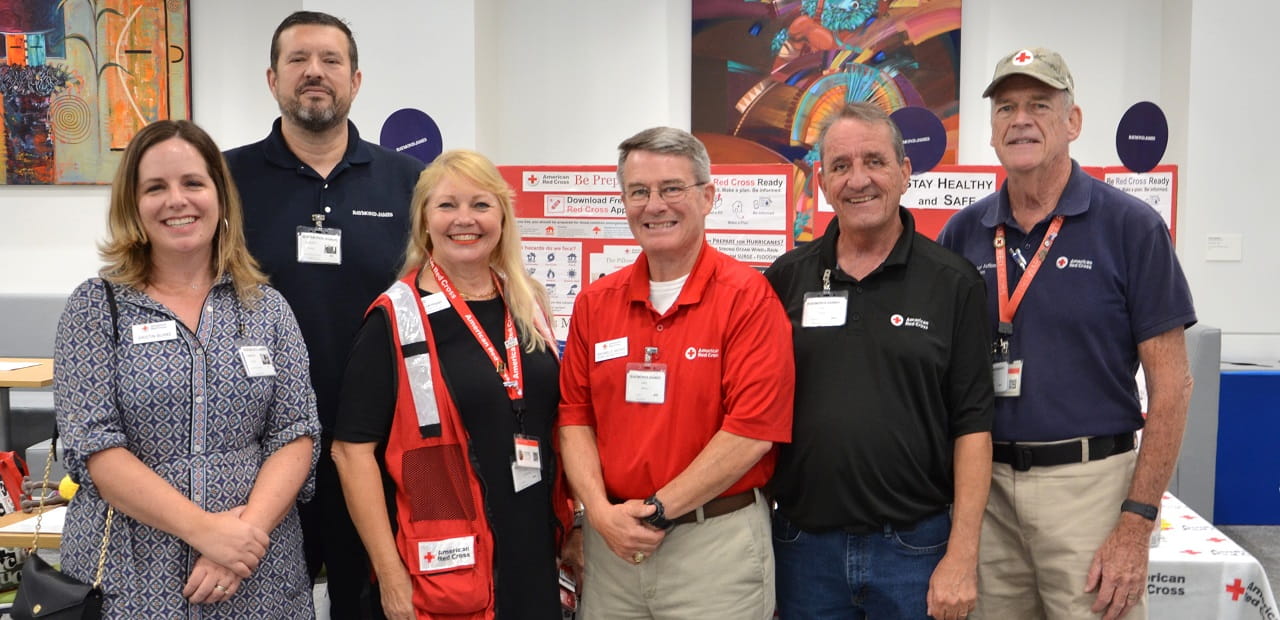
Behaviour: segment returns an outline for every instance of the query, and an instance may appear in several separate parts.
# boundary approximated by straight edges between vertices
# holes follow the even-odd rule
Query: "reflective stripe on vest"
[[[434,427],[440,423],[438,407],[435,399],[429,351],[423,346],[420,352],[410,356],[404,356],[405,372],[414,404],[419,428]],[[394,309],[399,343],[403,350],[406,345],[425,343],[425,332],[415,290],[403,281],[398,281],[385,292]]]

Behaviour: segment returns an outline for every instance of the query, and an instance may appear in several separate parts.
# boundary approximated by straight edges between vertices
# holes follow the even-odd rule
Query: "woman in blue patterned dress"
[[[112,187],[107,240],[99,249],[106,266],[72,293],[59,323],[55,348],[56,411],[68,471],[83,485],[69,507],[62,542],[63,569],[78,580],[93,582],[109,506],[114,508],[102,584],[106,618],[310,618],[314,613],[295,501],[309,499],[319,429],[305,347],[288,304],[266,282],[245,248],[238,197],[218,148],[205,132],[188,121],[159,121],[138,132],[125,151]]]

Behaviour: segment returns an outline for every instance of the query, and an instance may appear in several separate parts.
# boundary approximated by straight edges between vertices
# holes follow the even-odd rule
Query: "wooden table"
[[[10,450],[10,403],[9,392],[10,388],[37,388],[52,385],[53,381],[53,360],[49,358],[0,358],[0,362],[34,362],[39,365],[8,371],[0,370],[0,450]]]
[[[17,547],[26,548],[30,546],[32,539],[32,532],[0,532],[0,547]],[[56,549],[60,547],[61,533],[46,533],[42,531],[38,543],[38,547],[44,549]],[[36,512],[28,513],[18,511],[0,517],[0,528],[5,526],[36,517]]]

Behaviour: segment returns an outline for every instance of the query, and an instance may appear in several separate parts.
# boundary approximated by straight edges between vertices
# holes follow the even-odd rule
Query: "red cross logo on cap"
[[[892,325],[896,327],[901,326],[904,322],[904,317],[899,314],[895,314],[890,317],[890,321]]]
[[[1021,50],[1012,59],[1014,65],[1019,66],[1024,66],[1029,64],[1034,60],[1034,56],[1029,50]]]
[[[1063,269],[1067,267],[1069,262],[1067,257],[1063,256],[1064,257],[1059,257],[1056,261],[1056,267],[1059,269]]]

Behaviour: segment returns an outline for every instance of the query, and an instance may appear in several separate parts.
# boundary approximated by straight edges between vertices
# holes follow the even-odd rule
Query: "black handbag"
[[[32,552],[21,570],[21,582],[10,615],[15,620],[100,620],[102,613],[102,592],[99,586],[82,583],[56,570],[38,555]]]
[[[102,616],[103,597],[101,584],[114,508],[109,508],[106,519],[94,584],[85,584],[53,568],[36,553],[45,496],[42,493],[33,539],[26,562],[21,570],[21,581],[9,615],[14,620],[99,620]],[[44,473],[44,481],[47,485],[52,462],[55,458],[58,435],[56,424]]]

